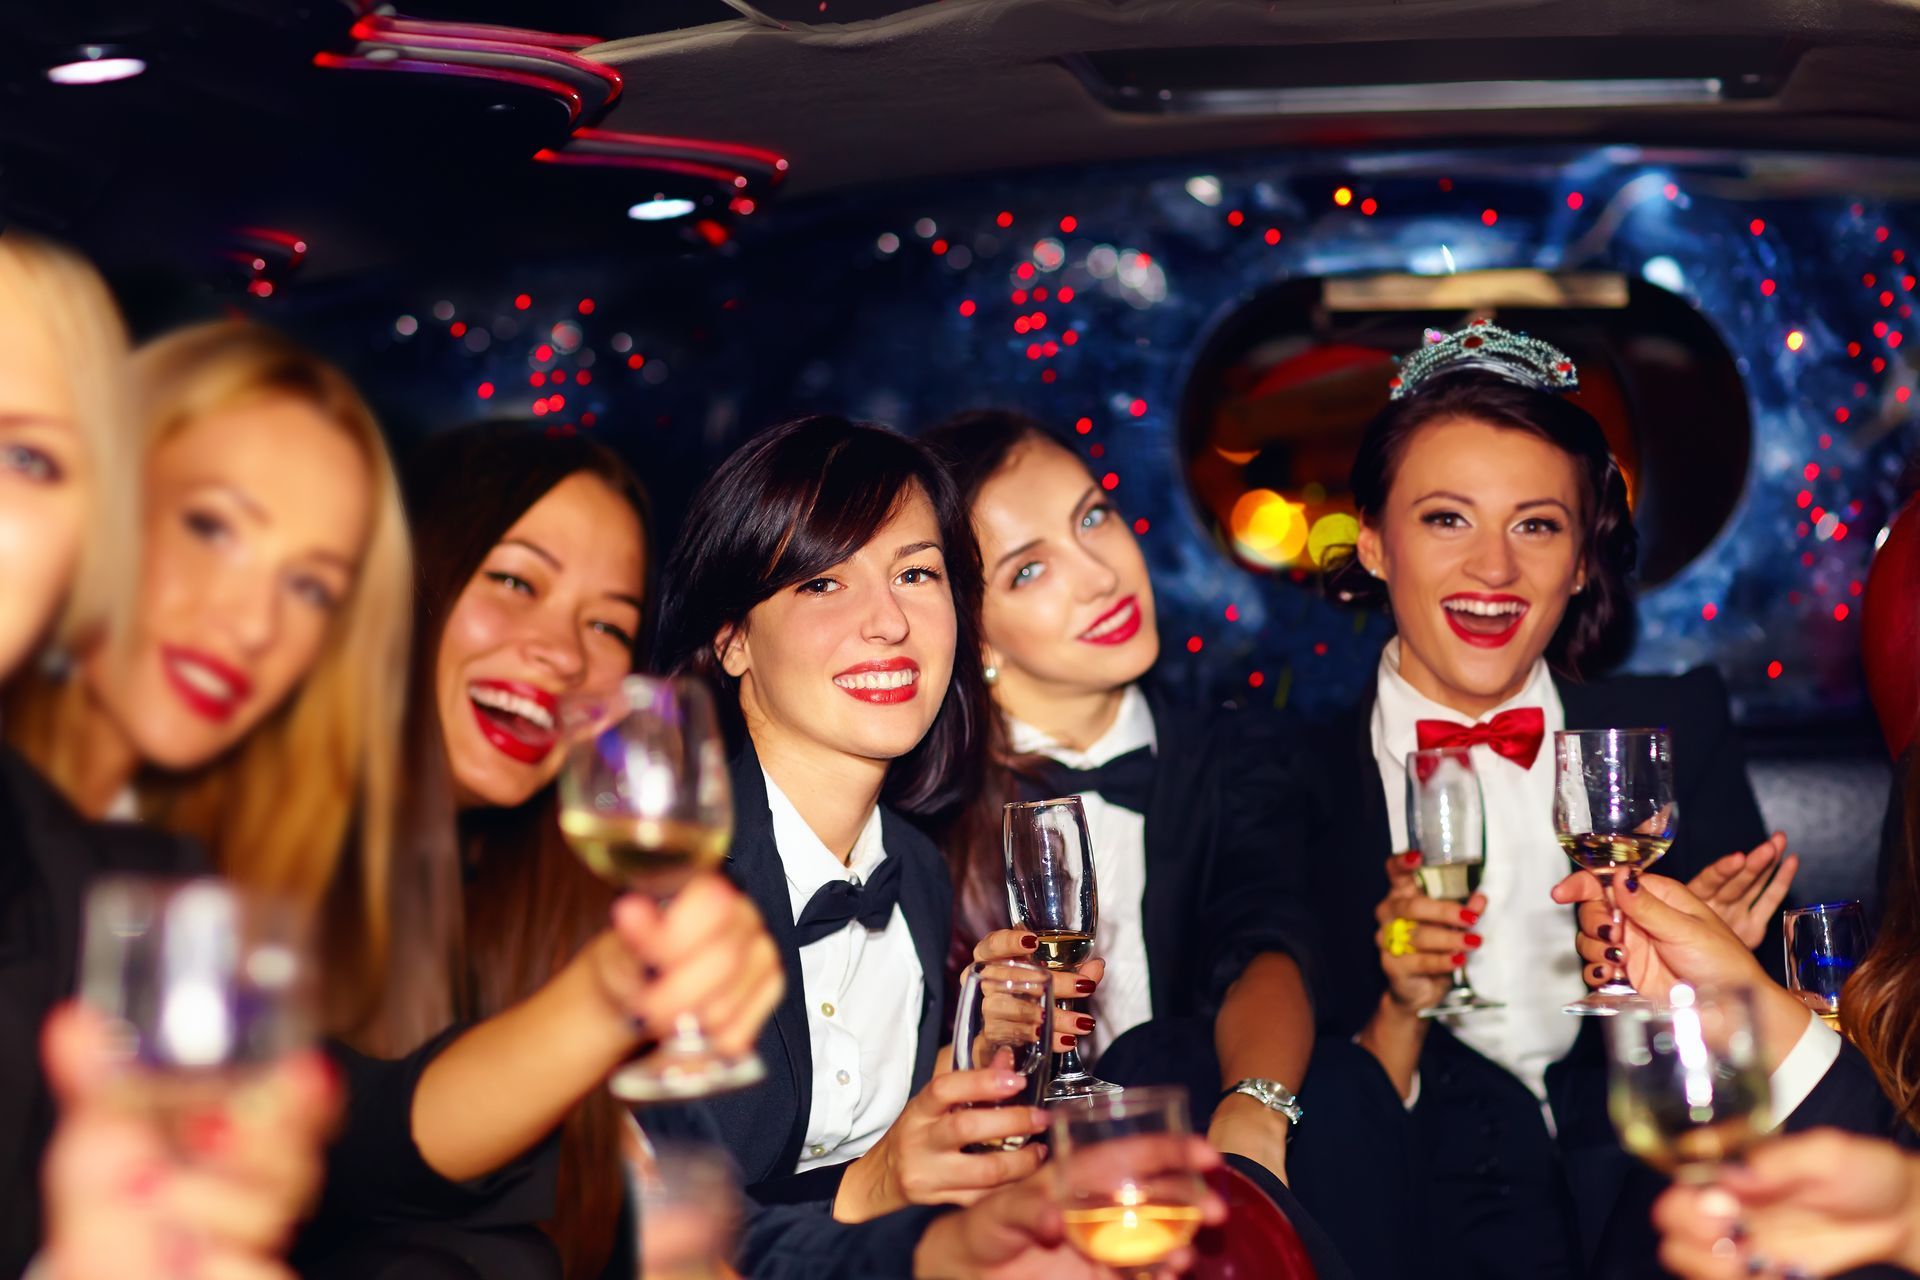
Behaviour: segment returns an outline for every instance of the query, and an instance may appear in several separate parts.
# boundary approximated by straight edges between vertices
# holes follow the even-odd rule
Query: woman
[[[1396,630],[1362,705],[1307,737],[1305,754],[1319,769],[1307,791],[1320,814],[1313,860],[1320,931],[1316,988],[1323,1042],[1360,1047],[1350,1070],[1315,1073],[1338,1097],[1322,1097],[1343,1120],[1304,1132],[1294,1164],[1302,1196],[1363,1275],[1396,1273],[1417,1261],[1372,1227],[1379,1194],[1397,1195],[1429,1222],[1417,1262],[1480,1276],[1580,1274],[1626,1171],[1608,1125],[1569,1081],[1600,1070],[1593,1033],[1559,1007],[1582,992],[1580,962],[1549,892],[1566,867],[1551,826],[1554,730],[1663,723],[1674,732],[1679,805],[1688,818],[1664,865],[1686,874],[1773,865],[1781,840],[1767,842],[1717,675],[1581,680],[1619,641],[1632,606],[1628,580],[1637,547],[1623,479],[1596,421],[1565,395],[1578,385],[1571,360],[1549,346],[1480,322],[1419,351],[1404,364],[1390,403],[1366,428],[1351,477],[1361,527],[1355,547],[1336,562],[1328,585],[1346,602],[1390,609]],[[1415,888],[1404,822],[1405,756],[1415,747],[1466,744],[1486,799],[1488,848],[1481,891],[1466,903],[1428,900]],[[1417,1016],[1443,996],[1451,970],[1470,956],[1476,989],[1507,1007],[1446,1026]],[[1775,905],[1748,897],[1729,907],[1751,932]]]
[[[111,1051],[97,1022],[76,1008],[61,1009],[48,1025],[45,1074],[34,1062],[42,1022],[73,987],[83,884],[97,870],[185,873],[196,868],[192,850],[175,841],[87,824],[15,753],[0,747],[0,1122],[0,1274],[19,1275],[38,1250],[40,1270],[64,1280],[180,1274],[182,1239],[194,1241],[193,1262],[230,1275],[271,1275],[273,1244],[301,1211],[318,1176],[319,1145],[338,1099],[313,1060],[292,1061],[216,1151],[201,1151],[192,1166],[173,1155],[156,1129],[113,1103]],[[93,269],[70,253],[11,228],[0,241],[0,577],[0,686],[11,679],[50,635],[69,643],[92,638],[132,594],[124,566],[135,533],[127,517],[137,479],[124,383],[125,335],[111,297]]]
[[[758,1200],[832,1202],[835,1218],[859,1222],[911,1203],[968,1202],[1038,1166],[1038,1147],[970,1154],[965,1146],[1038,1133],[1045,1117],[1026,1107],[956,1108],[1008,1099],[1022,1083],[985,1070],[932,1075],[944,1039],[942,978],[951,922],[951,888],[936,849],[907,820],[957,805],[978,786],[978,741],[990,709],[977,662],[980,570],[966,512],[944,471],[922,447],[881,427],[814,417],[765,432],[732,455],[699,491],[664,573],[657,659],[664,668],[713,678],[739,733],[734,778],[736,829],[728,870],[770,921],[788,973],[788,993],[756,1047],[771,1076],[761,1087],[704,1106]],[[852,882],[837,913],[809,912],[816,894]]]
[[[391,465],[371,410],[339,371],[270,330],[240,321],[190,327],[148,344],[135,355],[135,388],[145,432],[145,532],[137,610],[117,633],[86,638],[67,678],[36,676],[8,693],[6,737],[88,816],[140,816],[203,842],[222,875],[330,914],[328,934],[354,943],[325,957],[332,1027],[344,1031],[366,1015],[385,977],[390,846],[409,612],[409,543]]]
[[[1019,791],[1083,795],[1096,856],[1101,912],[1095,951],[1106,960],[1105,975],[1078,1029],[1097,1051],[1119,1042],[1101,1070],[1109,1079],[1144,1082],[1130,1070],[1200,1077],[1199,1115],[1219,1149],[1244,1154],[1284,1177],[1287,1134],[1292,1093],[1302,1084],[1313,1042],[1313,1016],[1299,960],[1310,932],[1287,752],[1264,713],[1192,712],[1150,682],[1159,651],[1152,587],[1140,548],[1117,508],[1077,458],[1036,421],[1007,412],[963,414],[934,428],[925,439],[946,458],[971,512],[986,572],[982,615],[985,663],[1003,722],[992,778],[952,842],[963,909],[974,937],[1007,924],[999,809]],[[1215,1044],[1217,1063],[1196,1052],[1195,1039]]]

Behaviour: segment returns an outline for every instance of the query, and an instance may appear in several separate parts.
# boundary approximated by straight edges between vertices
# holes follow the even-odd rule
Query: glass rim
[[[1617,727],[1574,729],[1563,728],[1554,731],[1554,739],[1606,735],[1670,735],[1672,730],[1663,726],[1621,726]]]
[[[1853,899],[1802,905],[1785,909],[1782,913],[1783,918],[1846,910],[1864,912],[1862,900]]]
[[[1082,794],[1076,793],[1071,795],[1039,800],[1006,802],[1003,806],[1003,814],[1012,811],[1057,806],[1077,805],[1084,807]]]

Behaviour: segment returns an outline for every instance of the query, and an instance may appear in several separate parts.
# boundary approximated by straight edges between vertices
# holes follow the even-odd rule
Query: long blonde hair
[[[56,645],[69,648],[118,625],[132,605],[140,471],[127,380],[128,336],[111,293],[95,269],[72,250],[13,228],[0,236],[0,294],[23,301],[47,332],[70,387],[75,424],[83,444],[88,493],[88,524],[76,573],[52,639]]]
[[[222,321],[189,327],[148,343],[134,354],[134,389],[144,421],[146,458],[193,419],[262,399],[291,395],[312,405],[359,444],[373,482],[372,522],[361,564],[320,657],[289,699],[229,753],[184,775],[146,772],[138,780],[142,814],[158,824],[204,841],[221,873],[246,886],[300,903],[314,912],[322,940],[329,1029],[349,1032],[371,1013],[388,973],[394,822],[412,609],[411,547],[394,469],[373,413],[343,373],[276,332],[248,322]],[[7,734],[30,759],[71,796],[82,778],[78,724],[89,692],[79,678],[27,680],[8,697]]]

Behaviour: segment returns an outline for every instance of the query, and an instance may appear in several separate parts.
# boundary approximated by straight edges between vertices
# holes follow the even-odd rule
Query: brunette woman
[[[1567,944],[1567,917],[1548,895],[1566,869],[1551,826],[1554,758],[1543,745],[1558,729],[1665,724],[1675,739],[1678,802],[1689,819],[1663,865],[1685,875],[1706,872],[1754,943],[1778,899],[1753,897],[1753,875],[1779,858],[1782,838],[1766,839],[1719,677],[1705,669],[1679,677],[1583,680],[1622,638],[1636,546],[1624,481],[1597,422],[1575,403],[1573,363],[1549,345],[1479,323],[1415,354],[1402,369],[1390,403],[1364,433],[1351,480],[1361,533],[1329,582],[1343,600],[1390,609],[1397,633],[1362,704],[1306,738],[1319,819],[1312,860],[1320,935],[1316,987],[1323,1042],[1343,1053],[1350,1037],[1362,1050],[1344,1070],[1315,1068],[1329,1122],[1302,1137],[1294,1167],[1301,1195],[1363,1276],[1396,1274],[1417,1264],[1427,1273],[1540,1277],[1583,1273],[1627,1168],[1592,1092],[1568,1083],[1600,1068],[1594,1033],[1559,1007],[1583,992],[1580,957]],[[1466,902],[1431,901],[1415,889],[1404,827],[1405,756],[1418,746],[1467,746],[1486,802],[1488,847],[1481,892]],[[1470,956],[1475,988],[1506,1007],[1443,1024],[1416,1016],[1443,996],[1451,970]],[[1424,1215],[1425,1229],[1393,1238],[1375,1225],[1382,1194]]]
[[[85,822],[23,759],[0,747],[0,1274],[19,1275],[38,1249],[36,1273],[71,1280],[185,1273],[187,1262],[227,1275],[275,1276],[272,1247],[302,1210],[319,1173],[319,1146],[338,1099],[315,1060],[291,1062],[226,1134],[221,1150],[201,1150],[190,1167],[171,1154],[158,1131],[110,1101],[113,1054],[102,1026],[75,1007],[55,1011],[47,1029],[46,1072],[35,1061],[44,1019],[73,988],[84,883],[97,871],[187,874],[200,866],[194,851],[177,840]],[[51,637],[67,644],[88,642],[132,601],[127,565],[137,544],[130,514],[139,474],[125,387],[126,341],[118,314],[104,284],[83,260],[14,228],[0,240],[0,579],[0,685],[12,678]],[[195,1241],[191,1260],[179,1252],[185,1238]]]
[[[991,781],[953,841],[962,906],[973,937],[1007,925],[999,814],[1002,803],[1034,793],[1083,795],[1095,851],[1102,909],[1095,950],[1107,965],[1080,1031],[1096,1052],[1114,1046],[1101,1073],[1122,1083],[1171,1070],[1183,1081],[1199,1071],[1197,1113],[1220,1150],[1241,1153],[1284,1177],[1286,1140],[1313,1042],[1313,1016],[1301,965],[1311,928],[1289,753],[1268,714],[1186,708],[1152,683],[1159,652],[1152,585],[1136,538],[1110,496],[1042,424],[1018,414],[990,411],[961,415],[934,428],[925,439],[946,458],[970,509],[985,564],[983,655],[1000,713]]]
[[[978,787],[980,735],[991,711],[978,662],[980,570],[967,513],[946,473],[923,447],[881,427],[817,417],[770,430],[735,452],[700,490],[664,574],[657,660],[665,669],[698,673],[719,682],[739,733],[734,778],[736,830],[727,870],[767,917],[787,968],[787,993],[756,1047],[771,1076],[763,1086],[704,1105],[758,1200],[831,1202],[836,1218],[858,1222],[910,1203],[969,1201],[1036,1168],[1038,1149],[969,1154],[966,1145],[1039,1132],[1044,1117],[1027,1107],[955,1108],[1010,1098],[1020,1083],[984,1070],[933,1075],[944,1032],[943,972],[951,921],[951,886],[937,851],[909,820],[959,804]]]

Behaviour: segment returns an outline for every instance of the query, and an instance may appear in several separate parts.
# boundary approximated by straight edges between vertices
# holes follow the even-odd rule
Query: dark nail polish
[[[1470,927],[1478,922],[1479,917],[1479,913],[1470,910],[1462,909],[1460,913],[1460,920],[1462,924]]]
[[[1625,886],[1630,893],[1637,893],[1640,886],[1637,877],[1629,876],[1626,881]]]
[[[1023,934],[1019,941],[1021,948],[1025,950],[1033,950],[1037,948],[1037,939],[1036,935],[1030,934]]]
[[[1623,953],[1620,947],[1608,947],[1604,953],[1605,959],[1611,962],[1618,963],[1623,959]]]
[[[1591,970],[1592,974],[1595,978],[1604,979],[1607,977],[1607,970],[1605,966],[1599,965],[1594,965]]]
[[[1097,985],[1094,981],[1082,979],[1076,982],[1076,993],[1080,995],[1085,995],[1090,994],[1095,990]]]
[[[1060,1039],[1064,1048],[1069,1049],[1074,1048],[1077,1043],[1077,1037],[1073,1035],[1063,1035]]]
[[[1091,1016],[1081,1015],[1077,1017],[1077,1030],[1081,1033],[1088,1033],[1092,1031],[1094,1027],[1094,1020]]]
[[[1463,941],[1465,946],[1470,949],[1476,949],[1482,945],[1483,939],[1476,933],[1469,933],[1464,936]]]
[[[1597,930],[1597,935],[1601,941],[1612,941],[1612,924],[1601,924]]]

